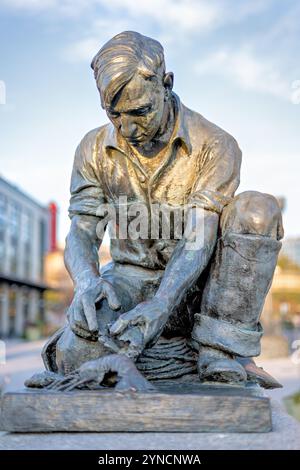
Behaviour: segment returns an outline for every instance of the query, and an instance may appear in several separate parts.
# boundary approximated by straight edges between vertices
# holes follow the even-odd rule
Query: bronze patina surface
[[[66,241],[65,262],[74,283],[74,297],[67,314],[67,324],[49,340],[43,351],[46,372],[28,380],[26,385],[60,391],[83,388],[100,390],[106,387],[135,390],[143,392],[159,388],[160,381],[173,381],[188,376],[202,384],[216,384],[244,387],[250,382],[270,389],[281,385],[268,374],[256,366],[252,358],[260,354],[260,341],[263,331],[259,321],[264,301],[271,283],[283,234],[281,212],[276,199],[271,195],[253,191],[236,194],[240,180],[241,150],[233,137],[198,113],[186,107],[173,90],[173,73],[166,72],[163,48],[159,42],[135,32],[123,32],[108,41],[93,59],[92,66],[102,105],[109,119],[108,123],[89,132],[83,137],[76,151],[71,181],[71,196],[69,210],[72,225]],[[99,266],[98,251],[107,226],[110,232],[112,262],[103,268]]]

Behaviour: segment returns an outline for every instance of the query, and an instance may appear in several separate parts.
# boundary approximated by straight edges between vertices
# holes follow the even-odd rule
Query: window
[[[6,216],[7,208],[7,202],[6,197],[2,194],[0,192],[0,272],[4,270],[5,256],[5,234],[6,228],[7,214]]]
[[[9,221],[10,243],[9,251],[10,271],[13,274],[17,274],[18,262],[19,254],[18,250],[20,231],[20,219],[21,211],[20,207],[16,202],[12,202],[10,206]]]
[[[22,233],[23,237],[22,242],[24,245],[24,274],[25,278],[31,278],[32,262],[31,263],[32,255],[32,237],[33,217],[31,211],[25,211],[23,215],[23,221],[24,223]]]
[[[7,209],[7,200],[4,194],[0,193],[0,230],[5,226],[7,215],[6,213]]]
[[[44,220],[42,219],[41,218],[39,226],[40,230],[39,234],[40,236],[40,278],[43,279],[44,275],[44,258],[46,250],[46,224]]]
[[[21,210],[20,205],[14,202],[11,202],[10,206],[9,223],[10,233],[12,237],[18,237],[20,229],[20,218]]]
[[[13,285],[9,290],[9,336],[14,336],[15,332],[15,327],[16,309],[16,291]]]

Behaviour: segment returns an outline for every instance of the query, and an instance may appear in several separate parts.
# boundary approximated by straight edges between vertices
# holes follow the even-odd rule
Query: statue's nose
[[[123,119],[121,122],[121,132],[124,138],[129,137],[130,137],[134,135],[136,131],[137,127],[135,123],[127,119]]]

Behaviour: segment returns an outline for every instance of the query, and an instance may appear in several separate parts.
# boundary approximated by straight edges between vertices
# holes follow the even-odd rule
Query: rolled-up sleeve
[[[71,195],[69,209],[69,217],[71,218],[75,215],[91,215],[96,216],[96,211],[100,204],[105,203],[105,199],[101,183],[101,178],[98,159],[99,158],[96,146],[97,140],[97,129],[87,134],[82,140],[76,149],[72,173],[71,179],[70,190]]]
[[[225,206],[230,203],[239,184],[240,180],[241,152],[235,139],[227,134],[217,136],[203,148],[201,156],[201,167],[199,171],[199,175],[190,197],[190,204],[197,207],[201,207],[207,210],[220,214]]]

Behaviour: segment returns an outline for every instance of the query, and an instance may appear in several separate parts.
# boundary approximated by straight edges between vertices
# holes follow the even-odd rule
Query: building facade
[[[300,267],[300,237],[296,237],[292,238],[287,238],[283,240],[281,254],[285,255],[291,262]]]
[[[19,337],[24,335],[27,328],[42,324],[44,317],[44,293],[47,288],[44,279],[44,257],[50,245],[51,223],[51,214],[48,207],[42,206],[9,182],[0,177],[0,337]]]

